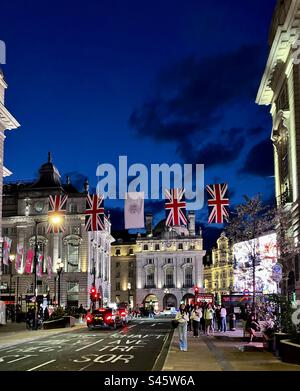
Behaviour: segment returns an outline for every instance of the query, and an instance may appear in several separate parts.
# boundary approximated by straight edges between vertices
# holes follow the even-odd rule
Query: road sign
[[[243,293],[245,294],[243,295],[247,295],[245,296],[249,295],[249,290],[248,289],[244,289]]]
[[[277,263],[273,266],[272,271],[272,276],[275,282],[276,281],[278,284],[282,279],[282,265],[278,263]]]

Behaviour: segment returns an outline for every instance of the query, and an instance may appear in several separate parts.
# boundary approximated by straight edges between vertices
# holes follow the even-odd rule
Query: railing
[[[164,284],[163,288],[175,288],[175,285],[173,284]]]

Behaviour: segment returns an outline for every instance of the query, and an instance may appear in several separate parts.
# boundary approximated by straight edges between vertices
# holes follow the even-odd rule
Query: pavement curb
[[[168,357],[172,343],[174,333],[174,329],[171,329],[171,330],[168,335],[164,342],[161,350],[155,361],[152,371],[162,371],[165,363]]]

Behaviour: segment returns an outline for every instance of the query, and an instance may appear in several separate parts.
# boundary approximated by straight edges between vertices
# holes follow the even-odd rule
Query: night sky
[[[5,152],[5,164],[14,174],[8,180],[22,180],[34,178],[40,165],[47,160],[47,152],[52,150],[53,160],[63,177],[68,173],[74,183],[82,187],[84,177],[88,177],[92,186],[96,185],[96,163],[117,163],[119,155],[127,155],[129,163],[205,163],[205,184],[225,182],[229,184],[232,205],[241,202],[243,193],[251,196],[260,192],[266,201],[274,196],[273,160],[271,140],[271,118],[268,108],[255,105],[255,98],[268,54],[268,31],[276,0],[217,0],[213,2],[185,0],[143,1],[139,0],[97,1],[41,1],[1,0],[0,39],[6,42],[8,62],[2,66],[9,87],[6,94],[6,106],[21,124],[19,129],[6,133]],[[119,228],[123,211],[120,204],[112,202],[106,203],[111,208],[114,227]],[[146,205],[146,210],[163,213],[163,203],[155,202]],[[207,211],[205,207],[197,218],[203,225],[207,219]],[[154,218],[157,223],[161,213]]]

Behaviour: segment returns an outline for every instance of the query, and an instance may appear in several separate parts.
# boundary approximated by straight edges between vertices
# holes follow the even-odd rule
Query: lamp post
[[[37,314],[38,310],[37,301],[37,274],[38,254],[38,225],[44,221],[41,221],[35,220],[35,232],[34,251],[34,263],[33,267],[34,281],[34,303],[35,307],[34,314],[34,320],[33,329],[37,329]]]
[[[56,269],[58,277],[58,307],[60,307],[60,296],[61,278],[61,274],[63,270],[64,265],[61,259],[59,258],[58,257]]]
[[[9,257],[10,261],[10,274],[9,291],[9,298],[11,299],[9,299],[11,302],[12,290],[12,279],[13,275],[12,270],[12,263],[15,259],[15,255],[11,254]],[[13,312],[12,308],[13,308],[11,305],[11,320],[13,321]]]
[[[128,293],[128,305],[131,306],[130,298],[130,294],[131,284],[129,281],[127,285]]]

